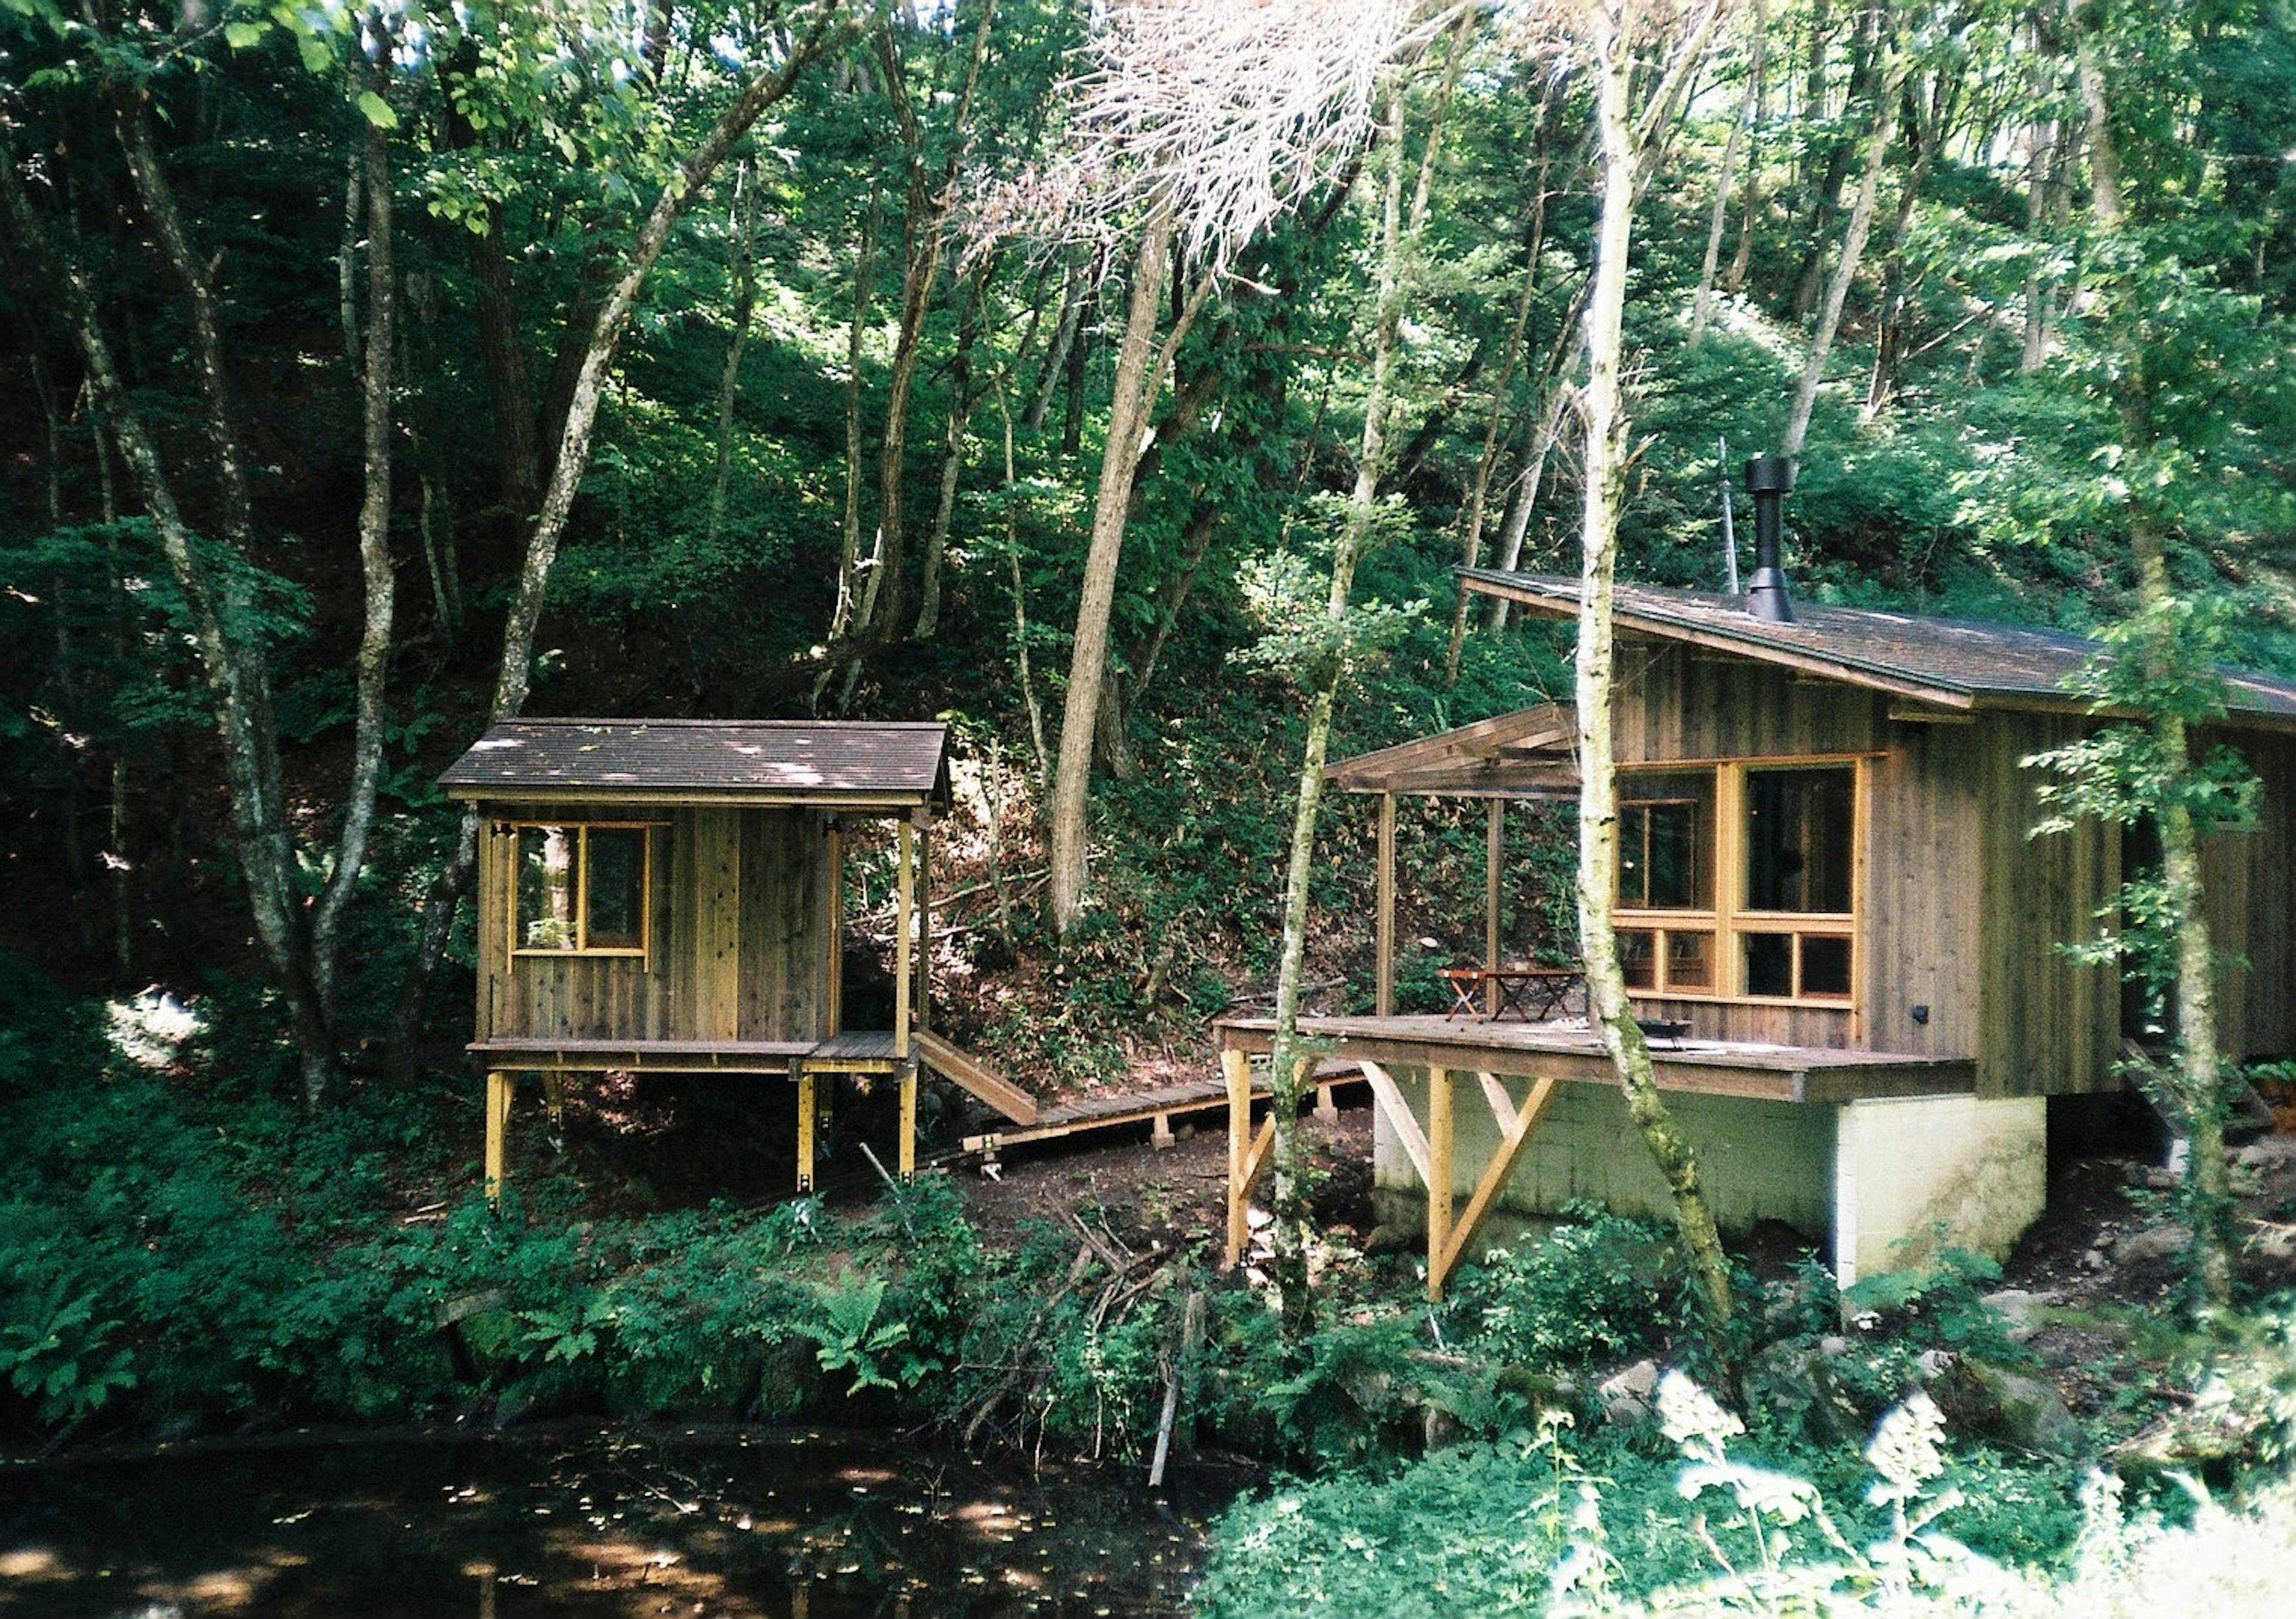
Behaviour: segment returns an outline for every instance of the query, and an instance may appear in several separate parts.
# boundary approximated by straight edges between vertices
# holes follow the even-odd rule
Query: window
[[[518,823],[512,827],[511,941],[513,953],[573,953],[644,955],[648,948],[651,843],[650,828],[643,823]]]
[[[1853,765],[1743,769],[1745,879],[1742,917],[1744,993],[1750,996],[1847,1001],[1852,993],[1852,948],[1856,773]],[[1824,918],[1827,925],[1813,928],[1786,919]]]
[[[1617,906],[1620,963],[1629,989],[1646,994],[1848,1002],[1854,993],[1859,781],[1857,763],[1826,761],[1796,765],[1728,764],[1698,769],[1628,770],[1620,773],[1620,873]]]

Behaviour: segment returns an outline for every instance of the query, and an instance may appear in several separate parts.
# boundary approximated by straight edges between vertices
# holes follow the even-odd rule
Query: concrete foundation
[[[1733,1237],[1766,1220],[1784,1223],[1830,1255],[1843,1286],[1866,1274],[1921,1263],[1931,1252],[1932,1227],[1942,1222],[1948,1243],[2003,1255],[2041,1210],[2046,1192],[2046,1106],[2038,1098],[1982,1101],[1967,1096],[1916,1097],[1820,1106],[1675,1092],[1667,1099],[1677,1123],[1693,1145],[1718,1222]],[[1560,1087],[1496,1200],[1481,1241],[1503,1242],[1521,1231],[1521,1217],[1554,1216],[1573,1201],[1592,1201],[1629,1215],[1670,1221],[1673,1203],[1617,1090],[1604,1085],[1572,1082]],[[1463,1206],[1498,1145],[1501,1133],[1472,1075],[1454,1075],[1454,1196]],[[1424,1193],[1410,1159],[1382,1111],[1375,1122],[1374,1177],[1382,1222],[1424,1224]],[[1426,1116],[1426,1074],[1399,1069],[1393,1076],[1423,1129]],[[1505,1079],[1511,1097],[1519,1104],[1530,1082]]]

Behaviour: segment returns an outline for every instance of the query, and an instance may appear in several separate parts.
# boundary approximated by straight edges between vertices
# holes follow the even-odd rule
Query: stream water
[[[731,1427],[603,1427],[594,1424],[525,1431],[282,1438],[138,1456],[0,1466],[0,1615],[189,1619],[209,1615],[351,1619],[520,1615],[928,1619],[1179,1614],[1205,1550],[1204,1527],[1241,1482],[1233,1475],[1189,1472],[1152,1494],[1140,1473],[992,1464],[905,1444],[893,1436]]]

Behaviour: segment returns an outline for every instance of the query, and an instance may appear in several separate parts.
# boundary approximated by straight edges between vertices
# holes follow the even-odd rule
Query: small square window
[[[521,953],[645,953],[650,868],[649,830],[646,826],[529,823],[513,828],[511,936],[512,951]]]

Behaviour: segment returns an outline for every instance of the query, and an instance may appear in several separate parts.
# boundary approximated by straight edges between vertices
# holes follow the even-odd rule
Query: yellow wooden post
[[[1492,971],[1500,968],[1504,800],[1495,797],[1488,801],[1486,850],[1486,915],[1484,966]],[[1485,983],[1487,1016],[1496,1017],[1499,1008],[1499,985],[1495,979]]]
[[[506,1173],[507,1132],[514,1075],[508,1071],[489,1070],[487,1082],[484,1176],[485,1192],[489,1203],[498,1208]]]
[[[894,1055],[905,1058],[910,1054],[913,981],[913,948],[912,933],[914,904],[915,829],[906,818],[897,825],[897,879]]]
[[[1246,1160],[1250,1134],[1250,1076],[1249,1055],[1239,1049],[1228,1048],[1221,1052],[1222,1069],[1228,1091],[1228,1182],[1226,1266],[1232,1269],[1241,1260],[1248,1237]]]
[[[562,1131],[565,1097],[564,1075],[554,1069],[542,1072],[542,1083],[547,1115],[554,1135]]]
[[[1445,1259],[1450,1237],[1453,1207],[1452,1194],[1453,1121],[1451,1077],[1447,1069],[1431,1067],[1428,1071],[1428,1244],[1429,1262],[1428,1295],[1431,1302],[1441,1298]]]
[[[910,1182],[914,1173],[915,1156],[918,1076],[918,1065],[912,1060],[902,1070],[899,1080],[900,1138],[898,1147],[898,1175],[903,1183]]]
[[[1375,918],[1375,1012],[1382,1018],[1393,1015],[1394,957],[1396,796],[1390,791],[1379,796],[1377,821],[1377,891]]]
[[[800,1068],[797,1083],[797,1190],[802,1195],[814,1190],[816,1076],[810,1071]]]

